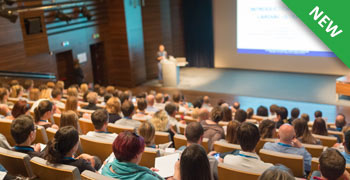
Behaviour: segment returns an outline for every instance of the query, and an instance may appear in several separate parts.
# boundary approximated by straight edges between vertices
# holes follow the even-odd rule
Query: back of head
[[[287,108],[283,107],[280,107],[277,112],[276,112],[279,117],[280,115],[281,120],[287,119],[288,115],[288,111]]]
[[[279,134],[280,141],[285,142],[290,142],[294,139],[296,135],[294,129],[294,127],[289,124],[283,124],[279,129],[278,135]]]
[[[157,93],[155,99],[157,104],[158,103],[163,103],[164,97],[162,93]]]
[[[201,108],[203,103],[203,98],[198,98],[192,103],[194,108]]]
[[[321,111],[319,110],[317,110],[317,112],[316,110],[314,114],[315,118],[319,118],[323,116]]]
[[[259,131],[262,139],[269,138],[273,138],[274,136],[274,132],[275,132],[274,130],[276,126],[276,123],[274,121],[270,120],[264,120],[260,123],[259,127]]]
[[[298,138],[304,136],[305,133],[309,132],[307,121],[303,120],[305,119],[297,118],[299,119],[295,119],[292,123],[294,127],[297,139]]]
[[[65,109],[66,111],[69,110],[77,111],[78,105],[78,98],[75,96],[68,96],[65,106]]]
[[[147,107],[147,102],[145,98],[139,98],[137,101],[137,107],[139,111],[144,111]]]
[[[243,151],[247,151],[250,152],[254,151],[255,148],[260,138],[259,130],[258,130],[257,126],[251,123],[245,122],[246,123],[242,123],[242,125],[238,128],[237,133],[237,139]]]
[[[295,119],[299,117],[300,112],[299,108],[293,108],[291,112],[291,117]]]
[[[122,104],[126,101],[130,100],[129,99],[129,94],[128,94],[124,92],[122,92],[121,94],[120,92],[119,98]]]
[[[338,113],[336,117],[336,119],[335,123],[336,127],[342,129],[346,124],[346,122],[345,115],[341,113]]]
[[[279,108],[276,104],[272,104],[271,106],[270,104],[269,110],[271,114],[275,114]]]
[[[236,120],[240,122],[242,122],[246,121],[247,115],[247,114],[244,110],[240,109],[238,109],[235,114],[234,120]]]
[[[26,100],[20,100],[18,101],[17,101],[13,107],[12,111],[11,112],[12,116],[15,118],[19,117],[18,116],[26,114],[29,109],[30,109],[30,105],[28,104]]]
[[[21,94],[22,90],[23,92],[23,87],[19,85],[15,85],[11,87],[11,90],[10,97],[14,98],[18,98]]]
[[[284,166],[273,166],[264,171],[262,175],[260,176],[258,180],[295,180],[295,179],[289,169]]]
[[[154,102],[154,96],[152,95],[148,95],[146,99],[147,100],[147,104],[150,106],[153,106]]]
[[[210,113],[211,119],[213,121],[217,123],[223,119],[223,111],[221,107],[219,106],[217,106],[213,108]]]
[[[154,127],[150,122],[146,121],[147,122],[143,122],[138,129],[138,131],[139,135],[143,137],[146,145],[147,146],[153,145],[155,136],[155,129]]]
[[[106,91],[107,93],[112,94],[114,93],[115,89],[115,87],[113,86],[107,86]]]
[[[172,98],[173,102],[178,103],[180,102],[181,98],[181,93],[179,92],[177,92],[173,94]]]
[[[52,89],[53,88],[55,87],[55,83],[53,82],[47,82],[47,87]]]
[[[239,121],[233,120],[235,121],[230,121],[227,126],[226,141],[229,143],[234,144],[238,144],[237,135],[238,128],[239,128],[241,124]]]
[[[210,180],[211,178],[211,173],[209,161],[206,153],[204,149],[201,145],[196,144],[192,144],[185,149],[181,155],[180,162],[180,172],[181,180],[192,180],[196,179],[205,180]]]
[[[63,92],[64,86],[65,85],[63,81],[57,81],[56,84],[56,88],[58,88],[62,90]]]
[[[203,103],[208,104],[210,103],[210,98],[208,96],[204,96],[203,99]]]
[[[40,92],[38,88],[32,88],[29,92],[29,100],[33,101],[37,101],[40,97]]]
[[[12,86],[19,85],[19,84],[18,80],[11,80],[10,82],[10,86]]]
[[[121,107],[119,98],[115,97],[110,97],[112,98],[109,98],[106,104],[106,108],[109,113],[114,114],[119,114],[121,110]]]
[[[186,138],[189,143],[198,143],[198,142],[203,135],[204,134],[204,130],[202,126],[199,122],[192,122],[186,126],[185,133]]]
[[[67,111],[63,112],[62,112],[60,120],[60,128],[67,126],[72,126],[76,129],[78,130],[78,121],[79,117],[78,116],[74,111],[70,110]]]
[[[86,83],[82,83],[80,86],[80,92],[84,94],[85,93],[89,90],[88,85]]]
[[[301,115],[301,119],[303,119],[307,121],[308,123],[310,119],[308,114],[304,113]]]
[[[223,121],[227,122],[232,121],[232,111],[229,107],[225,106],[223,108],[222,106],[223,112],[223,117],[222,121]]]
[[[161,111],[157,111],[153,116],[150,121],[154,126],[157,132],[158,131],[165,131],[167,130],[169,121],[167,113],[163,110],[159,110]]]
[[[34,131],[35,131],[35,126],[32,117],[28,115],[21,115],[11,122],[11,134],[16,143],[17,144],[21,144],[25,142],[28,138],[31,132]]]
[[[240,103],[236,101],[236,102],[233,103],[233,108],[236,110],[240,109]]]
[[[51,92],[52,99],[53,98],[59,98],[57,97],[62,96],[62,92],[61,89],[57,88],[54,88]]]
[[[106,88],[102,86],[101,86],[98,91],[97,94],[102,97],[103,96],[104,96],[106,92]]]
[[[177,110],[177,106],[173,103],[168,103],[164,106],[166,107],[164,108],[168,115],[173,115]]]
[[[128,131],[124,131],[124,132],[118,134],[117,138],[114,140],[113,145],[113,152],[117,160],[121,162],[128,162],[134,158],[139,154],[144,151],[145,144],[144,141],[143,137],[139,136],[134,133]]]
[[[122,104],[121,110],[124,116],[124,117],[128,117],[131,116],[134,111],[134,106],[132,102],[128,100],[125,100]]]
[[[258,116],[262,116],[267,117],[268,115],[268,109],[264,106],[259,106],[257,110],[257,114]]]
[[[343,175],[344,172],[346,167],[346,163],[345,159],[341,153],[337,150],[332,148],[328,148],[327,150],[322,153],[319,159],[320,164],[319,167],[320,170],[323,177],[327,178],[327,180],[336,180]]]
[[[249,108],[246,110],[247,114],[247,119],[251,119],[254,114],[254,109],[253,108]]]
[[[72,126],[67,126],[59,129],[56,133],[53,140],[52,141],[48,143],[48,149],[47,154],[45,158],[48,162],[53,163],[60,163],[63,159],[67,153],[68,153],[76,146],[79,141],[79,134],[77,130]]]
[[[316,118],[314,122],[313,123],[312,129],[312,133],[315,134],[321,135],[328,136],[328,132],[326,124],[324,120],[325,119],[320,118]]]
[[[98,109],[94,111],[91,116],[91,119],[95,129],[98,130],[100,130],[104,125],[105,124],[108,122],[108,114],[107,110],[103,109]]]
[[[34,109],[34,116],[35,122],[39,122],[41,119],[41,118],[46,112],[54,110],[53,109],[53,104],[48,100],[43,100],[45,101],[41,101],[38,106]]]
[[[208,120],[210,115],[210,111],[209,113],[208,109],[204,108],[201,108],[199,112],[199,119],[200,121],[204,120]]]
[[[27,90],[28,90],[34,86],[34,81],[32,80],[25,80],[24,84],[23,85],[24,89]]]
[[[98,96],[96,92],[89,92],[87,96],[87,99],[88,103],[92,104],[96,104],[97,102],[97,100]]]

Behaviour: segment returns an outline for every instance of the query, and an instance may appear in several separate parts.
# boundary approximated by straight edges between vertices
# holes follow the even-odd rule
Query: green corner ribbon
[[[298,17],[329,47],[346,66],[350,68],[350,0],[282,0],[288,7]]]

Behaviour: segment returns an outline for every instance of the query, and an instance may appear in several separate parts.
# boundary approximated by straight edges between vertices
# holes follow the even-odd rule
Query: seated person
[[[312,132],[314,134],[325,136],[328,136],[328,132],[326,123],[324,119],[320,118],[316,118],[314,122],[313,121]]]
[[[296,179],[293,175],[292,171],[286,167],[282,165],[275,165],[277,166],[273,166],[264,171],[264,173],[260,176],[258,180],[294,180]]]
[[[38,125],[43,126],[45,129],[49,127],[56,129],[58,129],[58,126],[49,122],[53,116],[53,115],[55,111],[55,107],[53,103],[48,100],[42,100],[34,110],[34,116],[35,124]]]
[[[123,118],[115,122],[115,125],[117,125],[133,127],[136,129],[141,125],[141,122],[137,121],[138,120],[133,120],[132,117],[134,113],[134,106],[132,102],[128,100],[125,100],[122,104],[122,105],[121,109],[124,116]]]
[[[311,160],[312,158],[310,154],[302,145],[296,138],[296,135],[293,127],[289,124],[285,124],[280,127],[278,135],[279,137],[279,142],[273,143],[269,142],[265,143],[263,149],[285,153],[294,154],[303,156],[304,164],[304,168],[307,173],[309,173],[311,169]]]
[[[227,131],[225,140],[223,139],[219,141],[222,141],[233,144],[239,144],[237,137],[237,133],[238,129],[241,125],[242,124],[238,121],[234,120],[235,121],[230,121],[227,126]]]
[[[300,113],[300,112],[299,108],[293,108],[291,111],[291,118],[288,119],[289,122],[293,123],[293,121],[299,117]]]
[[[176,130],[174,130],[170,124],[169,119],[167,113],[163,110],[159,110],[159,111],[155,113],[150,121],[153,125],[154,126],[156,131],[167,132],[169,132],[170,135],[172,140],[173,140],[173,136],[176,134]]]
[[[79,121],[79,117],[78,116],[74,111],[70,110],[63,112],[60,119],[60,128],[67,126],[73,126],[77,131],[78,129],[79,134],[81,134],[81,132],[78,121]]]
[[[313,136],[310,131],[308,125],[307,121],[303,119],[298,119],[300,118],[296,119],[292,122],[292,123],[294,127],[295,133],[296,131],[296,136],[297,138],[301,143],[310,144],[320,145],[321,143],[321,141]]]
[[[279,107],[277,111],[276,112],[277,116],[276,121],[276,128],[279,129],[280,127],[281,126],[286,123],[287,123],[291,124],[290,120],[289,122],[287,118],[288,116],[288,112],[287,108],[283,107]]]
[[[74,127],[70,126],[65,126],[67,127],[60,128],[56,133],[53,140],[48,143],[47,148],[47,153],[44,158],[50,163],[55,164],[64,164],[74,166],[78,168],[81,174],[84,170],[89,170],[94,172],[101,166],[101,162],[97,157],[91,156],[87,154],[82,154],[75,159],[74,155],[78,149],[79,145],[79,133]]]
[[[257,116],[268,117],[268,111],[267,107],[263,106],[259,106],[257,110]]]
[[[243,109],[240,109],[236,110],[234,118],[234,120],[236,120],[242,123],[246,121],[247,117],[247,115],[246,111],[242,110]]]
[[[106,109],[108,112],[109,118],[108,122],[110,123],[114,123],[118,120],[121,119],[120,112],[121,114],[121,108],[120,101],[119,99],[115,97],[110,97],[112,98],[109,98],[106,105]]]
[[[160,150],[161,155],[162,155],[166,152],[162,150],[164,150],[169,147],[172,143],[171,141],[167,143],[163,144],[155,144],[155,129],[153,125],[149,122],[143,122],[139,128],[138,127],[138,131],[139,135],[143,137],[146,145],[146,147],[152,148],[156,148]]]
[[[107,130],[108,122],[108,114],[107,110],[103,109],[98,109],[91,115],[91,119],[95,129],[95,131],[91,131],[87,133],[87,136],[95,137],[103,139],[108,139],[106,140],[114,141],[117,136],[117,134],[108,132]]]
[[[343,144],[344,148],[344,152],[342,152],[342,156],[343,155],[345,159],[347,164],[350,164],[350,131],[346,131],[344,134],[344,140]]]
[[[262,173],[267,169],[273,165],[269,163],[264,163],[260,158],[255,152],[255,148],[260,139],[259,131],[255,124],[249,123],[242,123],[242,125],[238,127],[237,135],[238,143],[239,143],[242,150],[241,150],[236,154],[238,155],[232,155],[230,154],[225,156],[224,161],[225,164],[229,164],[235,167],[242,167],[248,170],[258,173]]]
[[[96,110],[101,108],[97,106],[96,105],[98,101],[98,96],[96,92],[89,92],[87,96],[87,100],[89,104],[86,106],[82,107],[82,109],[92,110]]]
[[[344,158],[337,150],[332,148],[328,148],[328,149],[324,151],[321,155],[319,159],[319,171],[315,171],[312,173],[311,180],[315,179],[322,180],[336,180],[341,178],[342,179],[350,179],[350,176],[346,169],[346,162]]]
[[[15,147],[14,145],[14,150],[20,152],[28,154],[31,157],[36,157],[34,156],[43,157],[44,155],[44,151],[41,151],[41,149],[40,144],[35,144],[33,149],[31,146],[34,141],[36,137],[36,128],[34,124],[34,122],[31,116],[27,115],[21,115],[11,122],[11,134],[16,143]]]
[[[276,128],[276,123],[274,121],[267,119],[265,120],[263,120],[259,125],[259,130],[261,138],[262,139],[271,138],[275,138]]]
[[[11,112],[12,116],[12,119],[14,119],[20,116],[21,115],[25,115],[23,114],[29,115],[29,112],[30,106],[27,102],[26,100],[22,100],[20,99],[19,101],[15,103]]]
[[[175,135],[178,132],[180,132],[179,127],[179,123],[176,119],[175,116],[176,118],[177,110],[177,106],[173,103],[167,103],[165,106],[164,110],[165,110],[168,116],[169,123],[171,127],[174,127],[173,132]]]
[[[155,102],[154,107],[155,107],[160,110],[164,109],[165,106],[164,101],[164,95],[161,93],[157,93],[155,97],[156,104]]]
[[[193,144],[189,146],[182,152],[180,160],[175,164],[174,176],[173,179],[189,179],[208,180],[212,180],[211,170],[208,158],[205,151],[203,147],[197,144]]]
[[[336,129],[330,128],[329,129],[329,130],[338,131],[342,131],[343,127],[347,124],[346,123],[345,115],[340,113],[336,116],[335,125],[336,125]]]
[[[146,97],[147,105],[147,109],[146,107],[145,111],[152,114],[153,113],[157,112],[159,109],[155,107],[154,106],[154,97],[153,95],[149,95]]]
[[[62,102],[61,101],[62,97],[62,93],[61,89],[57,88],[54,88],[51,93],[52,99],[52,101],[56,106],[57,107],[61,109],[64,109],[65,108],[65,104]]]
[[[103,167],[102,171],[102,175],[103,175],[119,179],[139,179],[156,180],[160,180],[164,179],[156,173],[146,167],[141,166],[137,165],[140,163],[142,155],[144,151],[145,145],[144,140],[142,137],[128,131],[120,133],[113,143],[113,152],[115,157],[112,162],[108,163]]]
[[[214,142],[225,138],[225,136],[224,129],[217,123],[223,119],[223,111],[221,107],[218,106],[213,108],[210,114],[211,114],[211,118],[207,120],[203,121],[200,122],[204,129],[204,138],[208,138],[209,140],[208,145],[209,151],[213,150],[213,146]]]
[[[149,120],[153,117],[149,115],[147,115],[145,110],[147,107],[147,103],[145,99],[144,98],[140,98],[138,99],[137,100],[137,104],[138,112],[133,115],[132,118],[132,119]]]

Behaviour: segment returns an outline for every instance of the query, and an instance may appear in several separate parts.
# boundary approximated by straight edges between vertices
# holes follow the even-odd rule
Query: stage
[[[299,107],[303,113],[309,113],[311,120],[314,111],[319,110],[323,111],[325,117],[332,117],[328,122],[332,122],[337,112],[337,108],[345,106],[350,106],[350,101],[346,100],[336,100],[336,81],[339,76],[308,74],[277,72],[230,69],[200,68],[181,68],[180,73],[180,82],[177,88],[183,90],[187,90],[218,93],[231,94],[235,96],[235,99],[240,101],[243,109],[250,107],[256,108],[260,105],[268,106],[272,104],[276,104],[286,106],[289,110],[295,107]],[[158,87],[162,87],[158,80],[153,80],[145,83],[144,86]]]

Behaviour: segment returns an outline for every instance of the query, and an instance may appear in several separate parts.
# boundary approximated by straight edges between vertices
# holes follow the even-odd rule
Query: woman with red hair
[[[156,173],[149,169],[138,165],[141,160],[144,151],[145,145],[144,140],[142,137],[130,132],[126,131],[119,134],[113,143],[113,152],[116,157],[113,162],[106,164],[102,170],[102,175],[108,176],[119,179],[138,180],[136,179],[159,180],[164,179]]]

